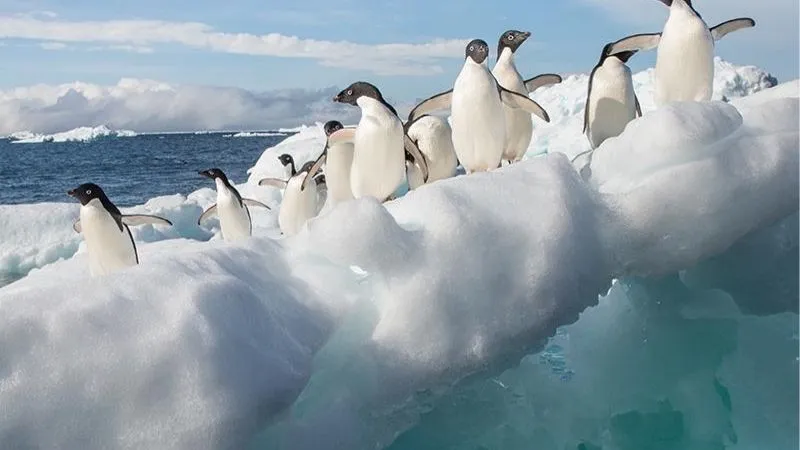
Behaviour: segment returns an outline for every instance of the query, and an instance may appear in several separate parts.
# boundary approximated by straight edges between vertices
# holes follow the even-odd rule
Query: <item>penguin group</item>
[[[395,199],[404,188],[410,191],[457,175],[459,164],[466,174],[488,172],[522,160],[533,137],[533,120],[551,121],[546,109],[529,97],[536,89],[562,82],[557,74],[545,74],[525,79],[516,68],[515,54],[532,33],[509,29],[498,38],[495,65],[489,70],[489,45],[483,39],[473,39],[464,48],[463,64],[450,89],[428,97],[413,108],[405,122],[376,86],[366,81],[356,81],[336,95],[331,101],[360,108],[361,118],[355,127],[346,127],[334,119],[324,124],[325,145],[317,160],[307,161],[298,170],[290,154],[278,155],[279,162],[289,171],[287,179],[264,178],[257,185],[276,187],[284,192],[277,219],[282,235],[293,236],[324,208],[354,199],[371,198],[381,203]],[[590,73],[582,132],[590,145],[589,156],[607,140],[621,134],[630,123],[643,115],[627,63],[637,52],[656,49],[655,102],[657,107],[678,101],[709,101],[713,91],[715,42],[734,31],[755,26],[753,18],[736,18],[709,28],[690,0],[657,0],[669,8],[669,15],[661,32],[631,35],[604,45],[599,60]],[[81,203],[80,218],[73,228],[86,239],[91,275],[100,275],[140,263],[130,226],[149,224],[172,226],[171,222],[159,216],[122,214],[98,185],[89,182],[67,192]],[[252,236],[251,207],[271,209],[259,201],[243,198],[220,168],[211,168],[198,173],[215,181],[217,201],[200,215],[198,225],[215,214],[219,219],[221,235],[225,241],[239,241]],[[450,122],[432,113],[449,109]]]

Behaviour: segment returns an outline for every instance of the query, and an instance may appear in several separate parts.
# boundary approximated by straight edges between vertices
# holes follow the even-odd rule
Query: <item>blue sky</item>
[[[391,100],[410,102],[451,86],[463,60],[463,42],[478,36],[494,46],[499,35],[508,28],[532,31],[533,37],[518,52],[517,65],[524,76],[548,72],[566,73],[591,71],[604,44],[632,33],[660,31],[668,9],[656,0],[507,0],[500,2],[461,0],[382,2],[358,0],[283,2],[246,0],[229,2],[201,0],[139,1],[97,0],[0,0],[0,90],[37,84],[53,85],[77,81],[111,86],[123,78],[149,79],[174,84],[231,86],[253,91],[341,88],[358,79],[377,84]],[[695,5],[710,25],[739,16],[755,17],[758,27],[733,33],[718,43],[717,54],[732,63],[758,65],[784,81],[798,77],[797,2],[792,0],[695,0]],[[654,65],[655,51],[635,56],[630,65],[635,72]]]

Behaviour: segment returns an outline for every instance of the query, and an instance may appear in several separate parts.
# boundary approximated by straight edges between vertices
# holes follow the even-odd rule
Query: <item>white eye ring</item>
[[[87,195],[91,195],[92,191],[91,189],[87,189],[86,192]]]
[[[353,91],[352,90],[348,90],[347,93],[347,95],[352,95],[353,93]]]
[[[470,51],[474,51],[474,46],[470,46],[469,49]]]
[[[513,35],[509,35],[508,38],[508,40],[512,40],[512,42],[515,38],[515,36]]]

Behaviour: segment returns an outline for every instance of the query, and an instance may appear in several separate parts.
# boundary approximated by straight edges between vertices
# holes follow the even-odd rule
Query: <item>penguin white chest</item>
[[[94,276],[104,275],[120,269],[138,264],[138,260],[132,237],[126,224],[122,224],[122,231],[112,216],[107,212],[98,199],[94,199],[86,205],[80,207],[80,217],[82,233],[86,242],[90,265],[90,273]]]
[[[317,212],[317,200],[318,196],[317,191],[316,184],[312,182],[301,192],[301,188],[305,173],[290,178],[285,189],[279,213],[278,221],[280,228],[284,235],[290,236],[296,234],[308,220],[315,216]]]
[[[591,91],[587,106],[588,110],[588,124],[587,135],[593,148],[597,148],[608,138],[617,136],[623,132],[626,125],[636,117],[635,95],[630,70],[620,61],[613,57],[608,59],[595,71],[592,81]]]
[[[503,153],[503,159],[514,161],[520,160],[527,150],[532,138],[533,126],[531,114],[522,109],[516,109],[503,105],[506,130],[506,142]],[[509,90],[524,95],[529,95],[522,78],[511,60],[511,49],[505,48],[492,72],[500,85]]]
[[[348,200],[353,198],[353,193],[351,187],[350,175],[354,152],[354,145],[350,143],[332,145],[327,152],[325,172],[325,176],[328,192],[328,198],[334,203]]]
[[[360,97],[357,101],[362,111],[362,117],[355,131],[354,150],[350,176],[352,193],[355,198],[370,196],[382,201],[389,197],[400,185],[405,177],[405,166],[404,133],[400,120],[382,104],[376,100],[366,97]]]
[[[468,59],[455,82],[452,97],[451,117],[453,134],[453,143],[457,157],[468,172],[486,171],[495,169],[500,165],[506,137],[505,118],[503,107],[494,77],[486,68]]]
[[[419,148],[427,160],[429,173],[428,182],[449,178],[455,175],[457,167],[457,160],[453,146],[451,126],[444,120],[434,116],[425,116],[416,121],[409,127],[408,134],[411,139],[417,142]],[[419,174],[421,180],[422,175],[418,167],[414,164],[415,169]]]
[[[655,90],[655,101],[659,105],[675,101],[706,101],[711,99],[713,87],[713,64],[714,42],[706,23],[685,5],[673,7],[664,28],[657,52]]]
[[[249,212],[246,205],[240,205],[238,200],[233,192],[219,180],[217,180],[217,214],[219,218],[222,235],[226,241],[233,241],[248,238],[251,234],[251,222]]]

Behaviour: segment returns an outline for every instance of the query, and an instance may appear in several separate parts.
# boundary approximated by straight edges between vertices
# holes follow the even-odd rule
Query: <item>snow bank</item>
[[[68,131],[52,134],[39,134],[26,131],[12,133],[7,137],[14,143],[33,143],[56,142],[68,142],[72,141],[85,142],[105,137],[131,137],[136,136],[135,132],[128,130],[113,130],[103,125],[95,127],[80,127]]]

